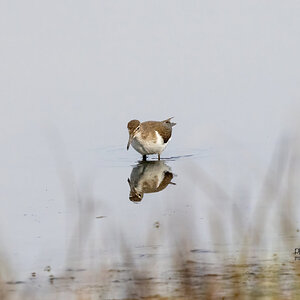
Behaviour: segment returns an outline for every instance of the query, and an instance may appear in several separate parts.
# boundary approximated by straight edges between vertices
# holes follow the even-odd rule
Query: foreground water
[[[82,297],[117,299],[163,296],[182,297],[189,294],[193,298],[209,295],[226,296],[238,293],[255,296],[299,295],[299,263],[294,256],[294,250],[300,243],[297,197],[299,191],[296,182],[298,171],[298,149],[294,139],[281,140],[274,146],[271,157],[262,165],[254,159],[250,160],[245,149],[208,147],[198,148],[179,147],[171,144],[160,161],[150,156],[148,162],[137,161],[139,155],[133,151],[126,152],[124,146],[111,146],[88,149],[84,147],[68,154],[63,142],[51,134],[48,143],[52,159],[41,164],[37,162],[38,158],[27,154],[15,165],[10,165],[6,172],[11,171],[17,178],[5,186],[6,201],[2,202],[1,261],[2,294],[11,299],[40,297],[44,299]],[[258,283],[262,287],[255,290]],[[283,288],[278,287],[280,281]]]

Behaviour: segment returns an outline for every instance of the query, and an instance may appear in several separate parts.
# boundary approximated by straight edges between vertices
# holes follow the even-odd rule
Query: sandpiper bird
[[[129,138],[127,146],[127,150],[129,149],[130,143],[136,151],[143,155],[143,160],[146,160],[146,155],[153,154],[158,154],[158,160],[160,160],[160,153],[164,150],[168,143],[171,138],[172,131],[172,127],[177,124],[170,121],[172,118],[162,121],[148,121],[140,123],[140,121],[136,120],[132,120],[128,123],[127,127],[129,132]]]

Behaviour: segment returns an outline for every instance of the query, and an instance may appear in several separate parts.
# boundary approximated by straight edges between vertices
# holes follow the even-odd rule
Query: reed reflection
[[[139,202],[142,200],[145,193],[155,193],[163,190],[170,184],[174,185],[176,184],[170,181],[173,179],[173,174],[170,167],[166,163],[162,161],[142,161],[137,164],[132,170],[130,177],[130,180],[128,177],[128,181],[130,188],[129,199],[133,202]]]

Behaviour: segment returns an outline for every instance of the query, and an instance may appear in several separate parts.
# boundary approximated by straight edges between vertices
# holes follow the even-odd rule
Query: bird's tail
[[[165,120],[161,122],[164,122],[170,124],[172,127],[176,125],[176,123],[172,122],[171,123],[171,119],[175,118],[173,117],[171,117]]]

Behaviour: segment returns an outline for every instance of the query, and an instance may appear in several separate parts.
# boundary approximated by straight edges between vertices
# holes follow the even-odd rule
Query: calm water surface
[[[45,291],[49,298],[55,291],[64,294],[67,288],[76,291],[81,290],[96,295],[105,293],[109,297],[124,297],[124,284],[133,277],[129,271],[132,266],[143,268],[153,267],[154,274],[147,278],[154,282],[158,291],[166,292],[165,281],[177,275],[172,262],[180,250],[187,254],[187,261],[198,264],[206,265],[205,269],[194,267],[202,274],[220,272],[223,259],[234,262],[243,255],[245,246],[255,264],[276,255],[292,263],[294,258],[292,253],[299,240],[299,221],[294,213],[300,208],[292,201],[283,212],[279,193],[284,193],[294,179],[288,177],[288,160],[293,159],[293,145],[286,140],[273,144],[274,149],[270,150],[270,159],[266,159],[264,164],[248,149],[226,142],[221,147],[207,143],[199,144],[197,140],[190,146],[180,144],[186,138],[177,133],[177,129],[184,125],[179,123],[174,129],[174,136],[159,162],[154,155],[146,162],[138,161],[142,158],[134,150],[126,151],[126,122],[121,129],[121,139],[125,141],[123,145],[93,147],[82,145],[75,149],[65,144],[58,131],[48,129],[34,136],[34,143],[43,145],[44,154],[37,151],[31,153],[32,147],[15,150],[23,154],[15,161],[9,160],[4,164],[8,175],[13,180],[7,181],[2,193],[6,200],[2,202],[1,250],[7,275],[7,285],[12,285],[14,291],[33,293]],[[292,224],[286,229],[280,225],[289,216]],[[253,231],[261,236],[257,240],[249,233]],[[98,285],[98,275],[105,284]],[[283,185],[277,191],[275,184]],[[298,194],[297,188],[293,187],[293,193]]]

